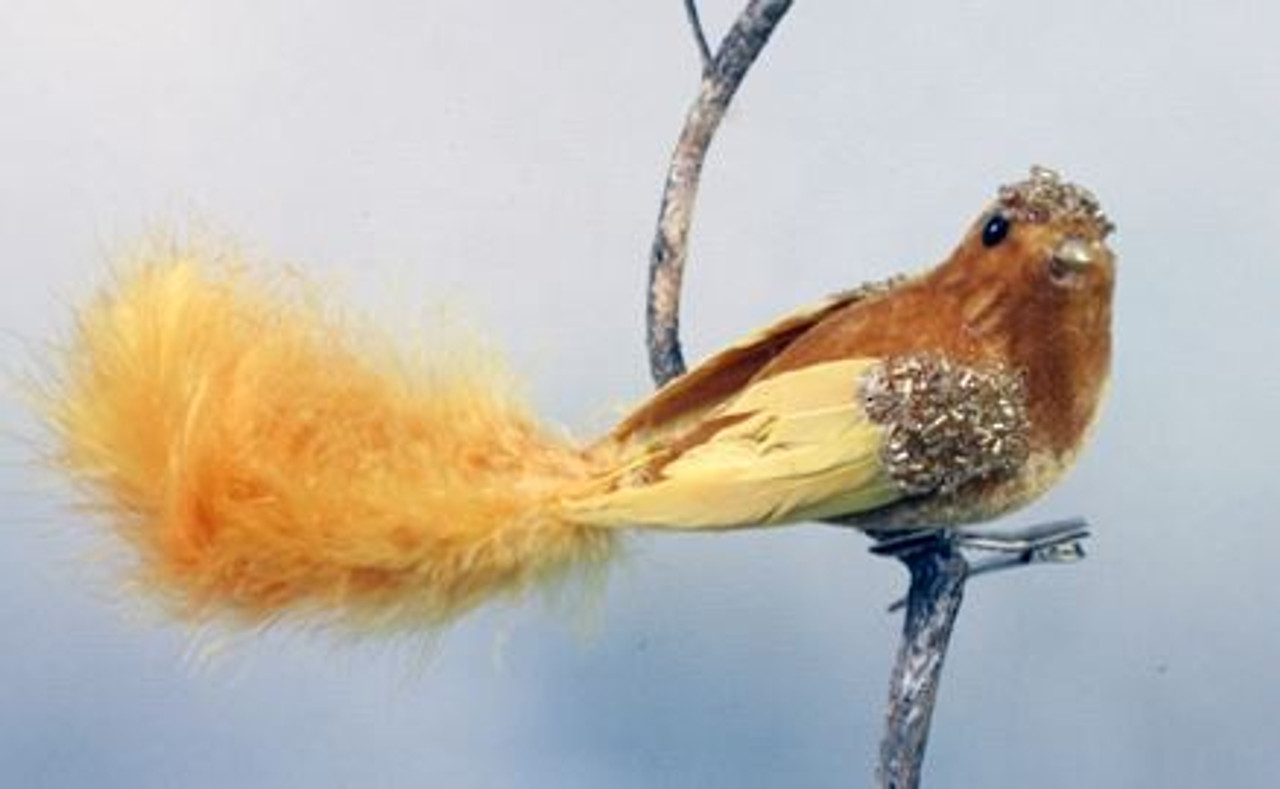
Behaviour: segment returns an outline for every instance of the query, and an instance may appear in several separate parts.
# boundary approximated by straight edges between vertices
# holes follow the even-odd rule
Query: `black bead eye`
[[[982,230],[982,239],[983,245],[989,248],[997,245],[1006,237],[1010,229],[1011,224],[1009,220],[1001,214],[998,213],[991,216],[987,221]]]

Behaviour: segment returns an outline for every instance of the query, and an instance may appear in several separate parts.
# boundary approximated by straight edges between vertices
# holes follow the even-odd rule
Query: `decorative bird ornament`
[[[288,616],[367,627],[441,625],[492,597],[518,595],[541,583],[608,560],[626,529],[706,530],[835,520],[876,534],[982,522],[1020,508],[1047,490],[1075,460],[1097,415],[1109,374],[1114,257],[1105,240],[1113,229],[1093,195],[1044,168],[1033,168],[1029,179],[1001,188],[947,259],[930,271],[842,293],[732,345],[658,391],[603,437],[582,447],[540,424],[517,398],[502,367],[482,352],[449,352],[412,359],[363,340],[311,303],[240,265],[165,245],[149,250],[82,312],[46,405],[60,466],[132,550],[137,579],[180,616],[199,621],[227,616],[251,624]]]

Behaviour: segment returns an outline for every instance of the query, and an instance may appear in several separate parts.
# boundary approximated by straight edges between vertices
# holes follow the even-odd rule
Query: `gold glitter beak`
[[[1053,260],[1061,267],[1075,271],[1083,271],[1096,263],[1101,259],[1102,255],[1099,245],[1076,236],[1072,236],[1064,240],[1053,253]]]

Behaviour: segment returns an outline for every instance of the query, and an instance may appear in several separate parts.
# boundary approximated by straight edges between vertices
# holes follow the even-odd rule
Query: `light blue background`
[[[823,293],[941,258],[999,183],[1021,177],[1032,162],[1055,166],[1094,189],[1119,225],[1116,382],[1095,442],[1070,480],[1016,523],[1083,513],[1098,527],[1088,562],[975,581],[955,637],[930,747],[927,785],[1004,787],[1273,786],[1280,771],[1280,617],[1276,587],[1280,286],[1275,248],[1280,218],[1280,6],[1273,2],[1079,2],[798,3],[746,85],[712,153],[697,217],[684,321],[693,357]],[[661,174],[699,69],[677,0],[313,3],[235,0],[5,1],[0,23],[0,350],[10,378],[39,366],[46,343],[66,333],[70,308],[104,278],[110,256],[162,221],[194,219],[273,259],[305,263],[357,310],[407,316],[445,299],[505,343],[547,416],[589,434],[648,389],[642,345],[642,280]],[[97,545],[93,524],[66,508],[67,493],[31,463],[33,422],[6,398],[0,483],[0,785],[8,787],[554,787],[857,786],[869,783],[898,621],[883,610],[903,589],[898,567],[867,555],[860,535],[817,526],[769,532],[644,539],[614,574],[592,635],[576,636],[571,617],[537,605],[483,612],[449,632],[428,661],[408,650],[286,630],[237,642],[208,667],[187,657],[192,638],[181,627],[139,619],[115,599],[110,572],[83,557]],[[720,30],[738,3],[706,2],[708,26]]]

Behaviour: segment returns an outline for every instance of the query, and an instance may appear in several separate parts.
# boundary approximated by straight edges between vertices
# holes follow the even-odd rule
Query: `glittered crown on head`
[[[1017,221],[1033,223],[1060,222],[1085,225],[1102,240],[1115,229],[1113,223],[1105,216],[1097,199],[1090,191],[1078,185],[1063,180],[1056,171],[1040,166],[1032,166],[1029,179],[1001,187],[997,197],[997,203],[1005,215]]]

